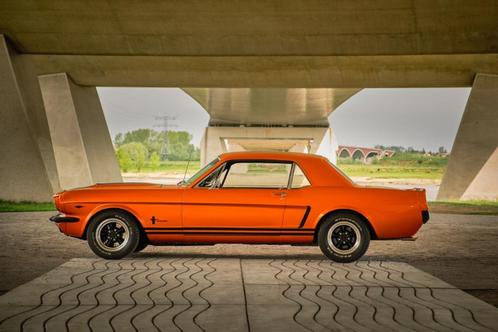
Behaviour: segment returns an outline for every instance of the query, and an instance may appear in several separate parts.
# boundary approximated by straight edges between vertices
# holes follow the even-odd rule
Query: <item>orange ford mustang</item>
[[[309,154],[282,153],[238,152],[224,154],[215,159],[186,181],[182,181],[175,186],[135,183],[98,184],[93,186],[65,191],[54,196],[55,204],[60,213],[51,218],[65,234],[88,241],[90,247],[99,256],[110,259],[118,259],[143,249],[148,245],[167,245],[231,243],[319,245],[324,254],[334,261],[351,262],[361,257],[367,249],[371,239],[395,239],[412,237],[429,217],[424,189],[401,190],[358,186],[323,157]]]

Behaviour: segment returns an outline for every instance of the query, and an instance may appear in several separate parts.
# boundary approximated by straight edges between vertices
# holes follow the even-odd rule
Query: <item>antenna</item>
[[[190,150],[190,151],[188,160],[184,174],[183,180],[181,181],[182,183],[185,182],[186,175],[189,167],[190,162],[193,149]]]

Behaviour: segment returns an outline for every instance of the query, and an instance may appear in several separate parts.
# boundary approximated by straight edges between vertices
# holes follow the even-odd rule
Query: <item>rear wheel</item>
[[[93,252],[100,257],[108,259],[120,259],[135,251],[140,241],[140,230],[134,219],[127,214],[119,211],[109,211],[98,215],[92,219],[88,227],[87,234],[88,243]]]
[[[332,260],[343,263],[352,262],[362,257],[368,248],[370,240],[370,233],[368,228],[363,220],[354,214],[350,213],[340,213],[329,216],[322,224],[318,233],[318,243],[323,253]]]

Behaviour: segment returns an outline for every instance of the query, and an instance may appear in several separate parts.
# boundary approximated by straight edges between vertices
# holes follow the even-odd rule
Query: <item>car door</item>
[[[288,184],[292,163],[279,161],[257,161],[240,160],[238,161],[229,161],[219,167],[209,176],[197,186],[188,189],[184,192],[183,207],[183,226],[186,234],[192,235],[190,239],[195,239],[195,234],[202,235],[206,232],[212,232],[242,236],[263,230],[277,234],[282,226]]]

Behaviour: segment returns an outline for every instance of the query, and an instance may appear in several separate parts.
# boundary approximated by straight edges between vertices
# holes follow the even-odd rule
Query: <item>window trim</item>
[[[294,175],[296,163],[294,162],[293,161],[291,168],[290,174],[287,185],[287,189],[290,190],[292,188],[292,184],[294,180]]]
[[[226,167],[228,170],[223,181],[218,189],[257,189],[274,190],[278,190],[289,189],[289,185],[290,181],[293,177],[293,166],[295,162],[291,160],[284,160],[262,159],[234,159],[232,160],[228,160],[223,163],[224,169],[219,173],[221,174]],[[292,165],[288,175],[287,184],[285,187],[273,188],[275,187],[230,187],[228,188],[223,186],[230,170],[230,166],[237,163],[264,163],[283,164],[287,164]]]
[[[292,176],[289,182],[288,187],[289,190],[293,189],[295,190],[313,186],[309,178],[304,171],[300,165],[295,162],[293,162],[292,175]],[[303,175],[306,179],[309,184],[309,185],[296,188],[292,188],[292,184],[294,180],[295,171],[296,165],[300,169]]]
[[[251,163],[264,163],[291,164],[291,169],[289,173],[289,177],[288,182],[286,187],[278,188],[247,187],[231,188],[225,188],[228,189],[260,189],[283,190],[283,189],[292,190],[290,189],[296,190],[308,187],[312,187],[313,185],[309,178],[306,174],[302,167],[296,161],[283,159],[276,160],[272,159],[234,159],[223,161],[219,166],[213,165],[212,171],[208,171],[190,188],[213,189],[223,189],[223,185],[228,174],[227,172],[220,187],[201,187],[200,184],[213,173],[218,171],[220,169],[218,176],[219,177],[227,167],[227,165],[231,166],[233,164],[242,162]],[[292,188],[292,184],[294,180],[295,170],[296,166],[300,168],[301,171],[308,181],[309,185],[297,188]]]

